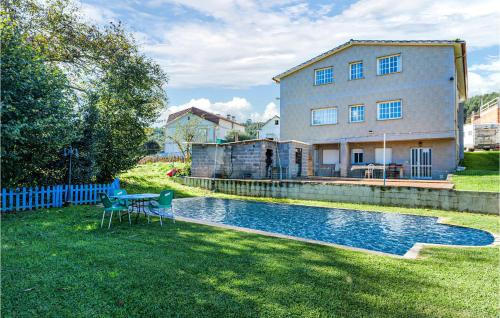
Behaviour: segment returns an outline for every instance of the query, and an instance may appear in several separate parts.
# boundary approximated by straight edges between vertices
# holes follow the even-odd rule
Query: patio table
[[[122,195],[110,196],[110,198],[121,200],[127,200],[132,201],[132,209],[136,208],[138,213],[135,221],[137,222],[138,217],[142,209],[142,211],[146,217],[147,216],[146,207],[146,202],[150,201],[150,200],[159,198],[161,194],[146,193],[142,193],[144,194],[130,194]]]
[[[354,165],[351,167],[351,171],[358,170],[366,170],[372,168],[370,169],[377,170],[384,170],[384,166],[382,165],[374,165],[370,166],[366,165]],[[396,166],[399,170],[399,174],[400,178],[403,178],[404,171],[404,167],[402,165],[398,165]],[[386,171],[389,167],[389,165],[386,165],[385,167]]]

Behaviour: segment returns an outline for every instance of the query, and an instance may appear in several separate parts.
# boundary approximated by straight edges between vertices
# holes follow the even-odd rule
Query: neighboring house
[[[467,96],[466,44],[462,41],[406,41],[352,40],[297,66],[273,78],[280,86],[281,140],[302,140],[313,145],[311,163],[313,175],[339,175],[345,177],[353,175],[352,165],[381,164],[384,156],[383,138],[386,133],[386,162],[398,165],[404,169],[404,177],[419,178],[443,178],[455,169],[463,153],[462,149],[463,117],[463,103]]]
[[[467,121],[468,123],[464,125],[464,146],[466,150],[483,149],[497,149],[500,145],[500,105],[499,96],[489,102],[481,106],[478,113],[472,113],[471,117]]]
[[[280,116],[276,115],[270,119],[266,122],[264,124],[258,132],[257,138],[260,139],[265,139],[280,140]]]
[[[198,138],[194,141],[205,143],[215,143],[217,139],[224,139],[229,131],[234,130],[244,132],[246,128],[241,124],[237,123],[234,116],[228,115],[225,117],[211,113],[205,111],[195,107],[193,107],[174,113],[170,114],[167,120],[166,128],[165,154],[171,156],[181,156],[183,155],[178,146],[169,136],[175,136],[179,129],[179,125],[185,125],[196,117],[198,122],[196,125],[199,130]]]

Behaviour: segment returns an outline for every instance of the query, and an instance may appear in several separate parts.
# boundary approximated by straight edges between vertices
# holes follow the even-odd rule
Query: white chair
[[[374,173],[374,164],[369,164],[367,169],[365,171],[365,178],[371,179],[372,177],[373,179]]]

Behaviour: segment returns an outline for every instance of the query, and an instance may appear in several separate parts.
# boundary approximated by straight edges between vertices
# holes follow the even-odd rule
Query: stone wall
[[[249,141],[227,143],[218,145],[212,144],[192,144],[192,157],[191,176],[196,177],[236,178],[251,179],[269,179],[266,166],[266,150],[272,150],[272,163],[271,167],[275,168],[276,179],[279,174],[278,166],[283,169],[282,178],[288,179],[298,177],[299,167],[296,161],[295,153],[297,148],[302,148],[302,163],[300,171],[302,176],[308,175],[308,163],[309,145],[299,142],[293,141],[279,142],[267,140],[253,140]]]
[[[499,214],[499,205],[500,193],[447,190],[406,187],[388,187],[367,185],[336,184],[314,181],[270,181],[227,179],[217,179],[186,177],[178,180],[185,185],[209,189],[224,193],[247,196],[298,199],[372,204],[418,208],[429,208],[456,211],[463,211],[493,214]]]

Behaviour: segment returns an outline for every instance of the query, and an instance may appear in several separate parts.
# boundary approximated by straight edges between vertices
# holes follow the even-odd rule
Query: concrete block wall
[[[388,187],[368,185],[337,184],[314,181],[281,181],[226,179],[215,179],[186,177],[178,180],[185,185],[204,188],[230,194],[259,197],[267,197],[342,202],[373,204],[417,208],[427,208],[456,211],[463,211],[494,214],[500,214],[499,207],[500,193],[446,190],[408,187]]]

